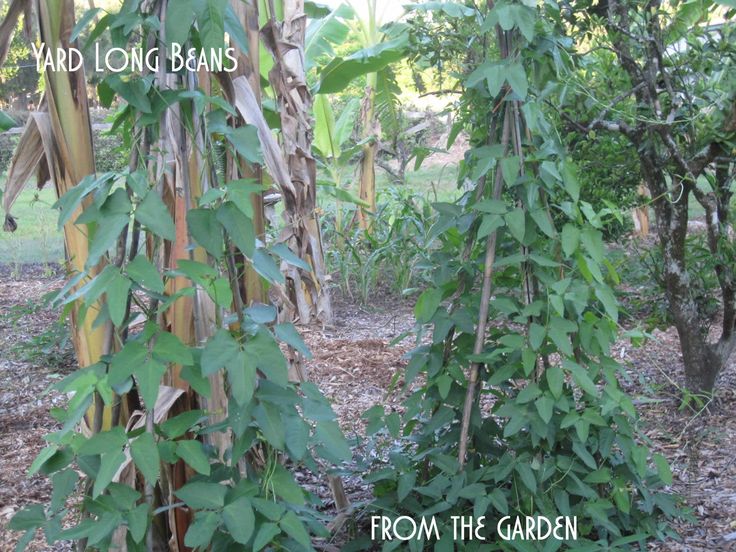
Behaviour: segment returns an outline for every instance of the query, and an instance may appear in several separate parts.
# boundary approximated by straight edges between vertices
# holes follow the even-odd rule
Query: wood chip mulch
[[[616,346],[616,353],[628,372],[624,386],[635,397],[645,431],[654,449],[669,458],[674,476],[672,490],[681,495],[696,521],[674,523],[682,541],[651,544],[650,550],[681,552],[736,550],[736,372],[732,363],[721,377],[719,390],[708,411],[695,412],[688,408],[681,409],[677,386],[683,385],[681,357],[675,330],[655,331],[655,338],[639,349],[622,340]],[[62,283],[62,277],[33,266],[15,275],[0,265],[0,551],[12,550],[19,535],[6,529],[7,522],[24,503],[49,501],[51,486],[43,476],[26,477],[25,472],[44,444],[43,435],[58,428],[48,410],[63,403],[64,397],[43,391],[71,369],[69,364],[44,365],[43,356],[35,355],[30,361],[17,353],[18,344],[37,338],[56,321],[56,313],[43,309],[32,309],[27,305]],[[388,298],[369,309],[337,296],[335,303],[335,323],[333,327],[305,329],[304,338],[314,355],[306,364],[307,374],[330,400],[348,437],[362,437],[365,427],[361,414],[375,404],[385,404],[387,411],[399,407],[403,382],[399,377],[394,391],[386,392],[395,374],[405,368],[404,354],[414,346],[410,338],[392,347],[388,343],[412,326],[411,305]],[[357,501],[369,497],[369,488],[356,477],[344,483],[350,498]],[[315,482],[310,474],[299,474],[299,479],[313,483],[315,493],[327,499],[330,495],[323,482]],[[31,551],[50,549],[40,536],[27,549]],[[68,544],[61,544],[52,550],[69,550]],[[27,309],[18,317],[18,308]]]

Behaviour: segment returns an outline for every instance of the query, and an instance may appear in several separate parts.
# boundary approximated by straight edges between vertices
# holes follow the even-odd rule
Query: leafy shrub
[[[19,135],[15,134],[0,133],[0,174],[4,174],[8,170],[11,160],[19,139]]]
[[[130,151],[126,150],[118,136],[109,134],[105,131],[93,131],[93,139],[95,151],[95,160],[97,173],[114,172],[122,171],[127,168]]]
[[[439,136],[444,129],[443,124],[438,116],[430,112],[421,113],[402,107],[394,110],[392,119],[393,123],[390,137],[384,137],[380,144],[377,161],[377,165],[386,172],[393,183],[400,185],[406,183],[406,172],[411,165],[418,167],[423,159],[435,149],[427,146],[433,136]],[[395,166],[390,162],[394,162]]]
[[[100,273],[82,272],[89,280],[77,290],[70,283],[53,295],[54,306],[68,305],[77,298],[82,304],[77,324],[90,315],[102,324],[109,321],[120,336],[139,315],[128,309],[135,297],[155,298],[156,302],[141,302],[142,330],[128,333],[120,348],[57,382],[53,387],[70,397],[65,409],[54,409],[53,416],[61,423],[28,471],[50,476],[55,487],[50,504],[33,504],[16,513],[8,525],[11,530],[25,531],[16,549],[22,551],[41,527],[49,545],[60,540],[85,540],[84,548],[111,550],[117,529],[123,527],[128,550],[146,550],[146,532],[154,539],[156,516],[184,505],[194,518],[182,540],[191,549],[263,549],[267,544],[285,550],[310,550],[311,535],[329,536],[314,506],[320,499],[301,487],[285,462],[319,472],[322,465],[345,462],[352,456],[329,403],[314,384],[290,382],[288,364],[281,347],[288,345],[308,357],[310,352],[292,323],[277,321],[276,307],[258,303],[233,315],[233,296],[228,280],[218,269],[235,278],[235,261],[225,264],[226,240],[234,239],[253,252],[253,266],[271,282],[284,280],[270,251],[241,229],[253,226],[243,205],[258,188],[233,180],[190,210],[186,228],[215,261],[215,266],[192,260],[178,260],[177,272],[157,268],[141,250],[132,250],[133,260],[121,267],[109,262]],[[172,239],[176,228],[164,202],[148,184],[145,171],[89,176],[60,199],[60,220],[67,220],[83,203],[87,224],[109,223],[114,207],[122,225],[129,225],[132,216],[155,240]],[[192,282],[178,296],[193,295],[197,285],[210,297],[213,307],[243,322],[235,332],[217,322],[205,343],[190,346],[158,324],[177,302],[165,295],[167,284],[180,275]],[[220,374],[227,415],[216,420],[203,398],[200,409],[190,409],[154,420],[163,376],[172,365],[179,365],[181,378],[201,397],[213,397],[210,375]],[[113,411],[113,400],[122,402],[128,410],[146,408],[146,426],[115,423],[89,436],[74,430],[94,403],[102,426],[103,406]],[[152,511],[153,498],[114,478],[131,462],[155,495],[174,500]],[[116,242],[118,234],[98,232],[93,240],[88,266],[93,266]],[[86,489],[84,499],[73,506],[82,522],[70,528],[62,527],[70,515],[65,502],[79,488]],[[173,467],[185,463],[191,471],[185,485],[171,489]],[[111,186],[117,178],[125,183],[126,189]],[[103,310],[98,308],[101,294],[107,295]],[[214,240],[207,229],[219,224]],[[98,197],[99,208],[85,198]]]
[[[603,232],[606,240],[613,241],[632,230],[633,224],[627,211],[639,203],[638,188],[642,180],[638,158],[630,145],[618,135],[604,134],[598,135],[594,133],[584,136],[575,133],[567,138],[571,156],[579,168],[580,194],[582,200],[590,203],[597,212],[607,208],[621,211],[623,216],[608,216],[604,221]]]
[[[618,254],[617,267],[622,273],[622,279],[627,285],[627,289],[618,291],[627,308],[627,314],[630,318],[643,321],[647,329],[671,327],[673,320],[668,309],[663,271],[664,263],[660,246],[644,247],[640,248],[634,245],[634,252],[624,251]],[[719,288],[715,268],[717,261],[708,248],[704,232],[695,232],[687,236],[685,243],[688,271],[691,276],[689,289],[690,297],[697,305],[701,318],[699,322],[700,327],[707,331],[720,307]]]
[[[63,320],[57,320],[43,331],[18,341],[11,346],[9,353],[26,362],[41,363],[45,366],[56,368],[72,365],[73,361],[73,351],[71,345],[69,327]],[[34,302],[30,300],[23,304],[17,305],[11,308],[8,317],[8,321],[12,327],[16,327],[25,318],[39,313],[48,306],[46,302]]]
[[[401,414],[374,407],[365,414],[374,443],[373,449],[383,452],[364,464],[375,495],[371,511],[394,519],[403,514],[414,518],[435,515],[441,535],[453,535],[451,515],[463,514],[495,520],[506,515],[576,516],[580,531],[579,540],[564,543],[570,549],[626,549],[632,542],[643,546],[649,536],[663,538],[671,533],[661,515],[672,516],[678,513],[675,497],[660,491],[672,478],[663,456],[650,454],[639,433],[634,405],[618,385],[619,365],[608,353],[617,333],[615,304],[607,287],[581,276],[587,270],[597,271],[591,258],[580,271],[570,271],[562,281],[556,280],[549,260],[557,245],[542,238],[542,230],[525,214],[524,239],[537,259],[530,268],[540,281],[547,282],[549,297],[525,305],[520,283],[523,273],[513,261],[519,249],[510,227],[517,212],[512,205],[505,213],[506,227],[501,234],[490,319],[494,321],[481,356],[473,352],[475,322],[478,317],[478,291],[458,288],[466,271],[474,271],[484,251],[476,246],[470,263],[464,263],[457,247],[471,211],[444,207],[436,225],[447,228],[440,237],[442,246],[431,255],[432,285],[420,295],[415,309],[418,341],[404,375],[406,388],[413,383],[417,386],[404,402]],[[482,384],[470,418],[471,439],[464,469],[458,464],[458,444],[467,388],[466,366],[481,361],[479,379]],[[601,258],[603,251],[602,233],[589,227],[574,231],[568,222],[561,239],[570,256],[586,254]],[[501,550],[537,550],[494,538],[492,522],[484,538],[493,539]],[[452,543],[442,542],[434,549],[451,550]],[[572,234],[585,237],[573,248]],[[368,542],[358,539],[353,545],[363,547]],[[423,550],[426,543],[417,543],[416,550]],[[500,213],[500,205],[488,206]]]
[[[129,153],[122,144],[120,138],[114,135],[110,135],[105,131],[93,130],[93,141],[95,148],[95,153],[96,168],[98,173],[122,171],[128,166],[127,158]],[[19,134],[14,134],[0,133],[0,174],[4,173],[8,170],[20,136]],[[14,119],[19,122],[17,118]]]
[[[532,8],[517,2],[496,4],[488,13],[457,4],[435,3],[415,9],[432,11],[439,24],[455,32],[460,51],[429,49],[424,59],[465,56],[471,45],[497,40],[511,50],[505,60],[492,47],[484,50],[465,76],[454,129],[467,131],[471,145],[460,168],[459,180],[474,188],[455,203],[436,204],[437,215],[430,236],[436,241],[426,261],[427,286],[415,302],[416,342],[403,375],[406,397],[398,412],[389,412],[379,405],[364,413],[375,452],[361,467],[373,485],[374,499],[368,511],[391,519],[435,517],[441,541],[384,542],[383,549],[435,550],[610,550],[645,549],[647,540],[672,535],[666,519],[679,514],[675,497],[665,491],[673,478],[664,456],[651,453],[639,429],[635,405],[619,386],[620,367],[610,350],[618,336],[618,305],[610,285],[619,280],[606,257],[604,234],[606,218],[617,210],[583,200],[585,168],[577,170],[541,107],[567,56],[553,25],[539,15],[547,8],[550,19],[558,16],[554,6]],[[453,542],[453,517],[460,514],[497,520],[503,516],[575,516],[579,530],[578,540]],[[354,548],[369,548],[368,536],[355,539]],[[435,36],[422,17],[422,32]],[[492,522],[484,537],[489,540],[494,534]]]

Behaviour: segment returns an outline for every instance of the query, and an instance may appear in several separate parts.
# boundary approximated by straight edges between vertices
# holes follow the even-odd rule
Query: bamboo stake
[[[497,230],[495,230],[487,237],[484,264],[484,271],[476,336],[473,352],[476,356],[481,354],[484,346],[492,285],[493,265],[495,260],[497,237]],[[458,459],[461,466],[465,463],[469,438],[469,426],[481,362],[472,362],[470,371],[464,404],[459,445]],[[501,141],[504,156],[508,149],[510,134],[510,127],[512,122],[510,105],[506,106]],[[497,166],[495,175],[494,188],[492,194],[493,199],[500,200],[503,188],[503,176],[501,167]]]

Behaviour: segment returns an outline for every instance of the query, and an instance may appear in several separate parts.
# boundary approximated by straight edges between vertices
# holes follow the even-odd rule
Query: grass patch
[[[63,242],[63,233],[57,229],[58,212],[50,207],[56,202],[55,193],[51,186],[39,191],[29,185],[15,201],[12,212],[19,226],[14,233],[0,232],[0,262],[18,265],[28,263],[56,263],[62,260],[64,255]],[[431,201],[451,201],[459,196],[460,192],[456,189],[457,165],[428,165],[417,171],[407,171],[407,183],[402,186],[415,193],[425,196]],[[382,169],[376,168],[376,182],[379,198],[386,197],[382,192],[396,186]],[[353,193],[358,194],[357,185],[357,166],[350,188]],[[321,200],[329,203],[333,201],[327,194],[321,194]]]
[[[459,197],[460,193],[457,188],[458,165],[424,165],[418,171],[407,170],[406,175],[406,185],[397,184],[391,180],[384,170],[376,167],[376,183],[377,191],[390,187],[405,187],[418,194],[425,195],[432,201],[451,201]],[[357,189],[352,191],[357,194]],[[356,173],[356,183],[358,178]]]
[[[13,264],[36,263],[56,263],[63,259],[64,254],[63,243],[63,234],[57,228],[58,212],[50,207],[56,202],[55,191],[50,186],[40,191],[29,187],[20,194],[11,211],[19,226],[15,232],[0,232],[0,258],[4,263]]]

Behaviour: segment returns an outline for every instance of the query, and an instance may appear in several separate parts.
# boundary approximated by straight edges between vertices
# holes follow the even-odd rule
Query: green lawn
[[[458,165],[428,165],[422,167],[417,171],[407,170],[406,175],[407,182],[406,186],[416,193],[428,196],[433,201],[451,201],[460,195],[456,185],[458,169]],[[386,172],[380,168],[376,168],[376,182],[378,192],[383,188],[397,185],[391,181]]]
[[[62,233],[57,230],[57,212],[50,207],[55,201],[55,192],[49,187],[40,191],[30,184],[21,194],[15,203],[11,212],[17,221],[18,227],[15,233],[0,232],[0,263],[16,264],[29,263],[56,263],[63,259],[63,242]],[[407,170],[407,182],[404,186],[414,192],[428,197],[430,201],[452,201],[460,195],[456,185],[458,165],[427,165],[417,171]],[[376,178],[379,200],[383,197],[382,190],[399,186],[391,181],[382,169],[376,168]],[[690,204],[690,219],[703,217],[703,208],[691,197]],[[357,183],[358,175],[356,170],[352,177],[352,185],[348,188],[357,195]],[[333,201],[326,196],[323,196],[327,202]],[[654,214],[650,213],[652,222]]]
[[[58,212],[51,208],[56,199],[54,190],[50,187],[40,191],[30,185],[20,194],[11,211],[16,220],[18,227],[14,233],[0,231],[0,262],[12,264],[31,263],[56,263],[63,259],[63,240],[62,233],[57,230]]]
[[[11,211],[17,222],[18,228],[14,233],[0,232],[0,263],[12,264],[35,263],[55,263],[63,260],[63,234],[57,230],[58,212],[51,208],[56,199],[54,191],[50,186],[39,192],[33,185],[29,184],[16,201]],[[426,166],[417,171],[407,171],[407,182],[406,187],[417,193],[428,196],[431,201],[450,201],[459,195],[456,186],[457,166]],[[390,180],[382,169],[376,168],[378,193],[392,186],[396,186]],[[357,172],[354,177],[356,183],[350,189],[357,194]],[[0,183],[0,188],[4,186],[4,178]]]

